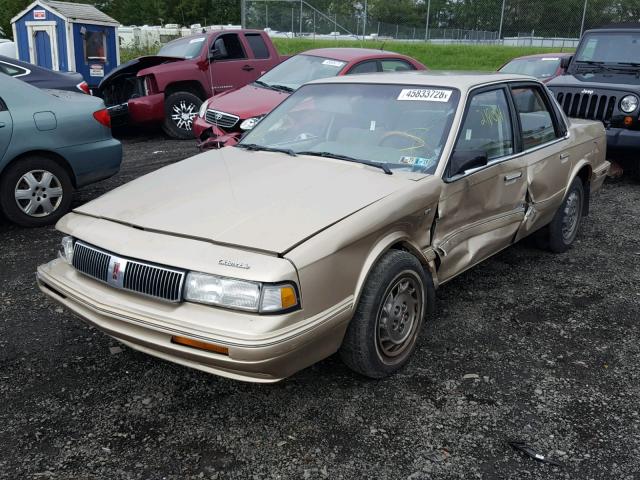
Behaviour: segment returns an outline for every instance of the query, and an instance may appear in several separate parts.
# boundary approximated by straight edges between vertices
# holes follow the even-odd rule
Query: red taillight
[[[90,95],[91,93],[90,89],[88,85],[85,81],[84,81],[80,83],[75,86],[81,91],[85,93]]]
[[[109,128],[111,128],[111,118],[109,113],[107,109],[103,109],[93,113],[93,117],[100,123],[105,126]]]

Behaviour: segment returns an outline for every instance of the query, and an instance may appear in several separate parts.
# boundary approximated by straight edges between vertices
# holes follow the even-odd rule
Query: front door
[[[0,161],[2,160],[3,156],[7,149],[12,135],[12,118],[8,110],[6,105],[0,97]]]
[[[438,208],[438,215],[432,244],[439,253],[441,260],[439,275],[442,282],[447,280],[511,244],[524,217],[524,205],[527,188],[526,177],[526,159],[521,155],[516,155],[515,130],[508,94],[506,87],[494,87],[475,92],[467,103],[465,117],[453,152],[479,152],[486,153],[488,164],[462,172],[454,172],[447,169]]]
[[[234,33],[224,33],[215,38],[210,48],[213,58],[209,65],[212,88],[214,95],[230,90],[241,87],[257,79],[260,73],[253,64],[253,60],[249,60],[245,47],[238,34]]]
[[[54,22],[42,22],[35,24],[27,25],[29,33],[29,48],[30,62],[36,65],[53,70],[59,70],[59,65],[57,51],[56,27]]]

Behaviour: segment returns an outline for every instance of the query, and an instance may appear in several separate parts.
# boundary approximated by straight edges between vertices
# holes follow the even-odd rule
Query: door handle
[[[560,157],[561,162],[564,163],[569,159],[569,153],[561,153],[559,159]]]
[[[509,182],[516,180],[522,177],[522,172],[518,172],[516,173],[508,174],[504,176],[504,182],[508,183]]]
[[[250,65],[244,65],[241,69],[248,72],[254,70],[254,67]]]
[[[5,123],[4,122],[0,122],[0,128],[1,128],[5,127]]]

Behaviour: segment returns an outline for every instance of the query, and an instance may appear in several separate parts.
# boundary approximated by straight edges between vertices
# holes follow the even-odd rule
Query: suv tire
[[[193,126],[193,122],[203,101],[192,92],[181,91],[170,94],[165,100],[165,119],[162,127],[164,132],[169,136],[176,139],[194,139]]]

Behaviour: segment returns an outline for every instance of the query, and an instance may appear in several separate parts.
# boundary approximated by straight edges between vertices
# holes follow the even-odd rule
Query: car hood
[[[623,73],[603,73],[567,74],[555,78],[546,84],[550,88],[558,87],[581,88],[600,88],[629,91],[630,90],[637,90],[640,86],[640,79],[635,72]]]
[[[290,93],[278,91],[253,85],[247,85],[237,90],[214,97],[210,99],[208,108],[239,116],[242,120],[253,117],[267,114],[288,97]]]
[[[100,83],[98,89],[100,91],[109,86],[109,84],[122,75],[130,74],[134,74],[141,70],[165,63],[180,61],[184,61],[184,59],[179,57],[163,56],[142,56],[120,65],[109,72],[109,74],[104,77]]]
[[[128,183],[74,210],[75,212],[118,222],[139,228],[270,253],[284,253],[324,229],[391,194],[413,180],[409,175],[387,175],[381,170],[359,164],[308,156],[291,157],[285,154],[262,152],[248,152],[235,147],[206,152],[164,168]]]

